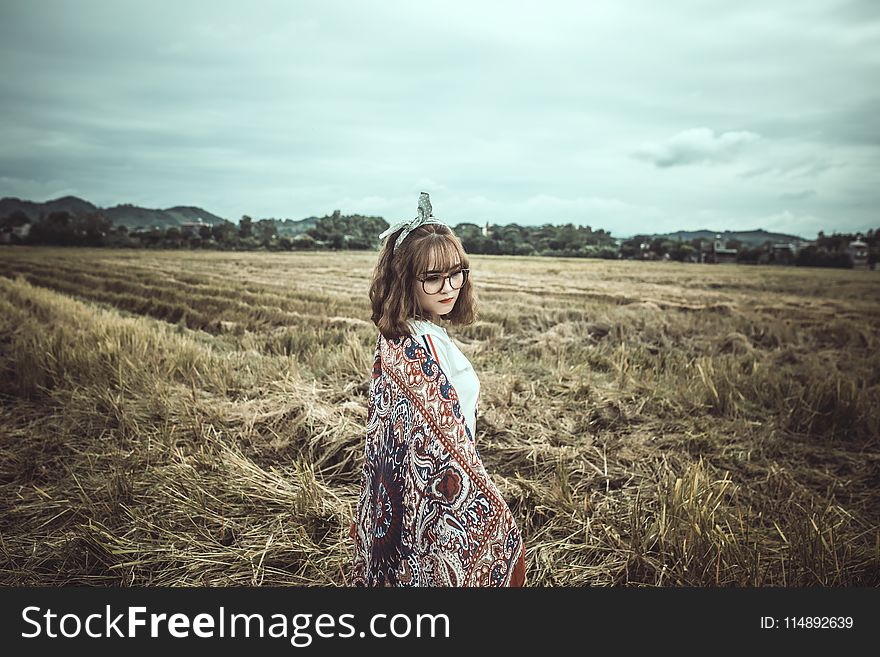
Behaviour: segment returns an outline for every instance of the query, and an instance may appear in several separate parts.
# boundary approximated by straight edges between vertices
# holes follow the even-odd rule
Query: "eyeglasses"
[[[447,279],[449,280],[452,289],[458,289],[462,287],[468,279],[469,269],[460,269],[455,272],[446,276],[435,274],[422,278],[417,279],[422,282],[423,291],[427,294],[432,295],[440,293],[444,286]]]

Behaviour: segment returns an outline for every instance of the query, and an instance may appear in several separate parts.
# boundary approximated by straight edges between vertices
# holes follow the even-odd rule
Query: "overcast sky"
[[[264,1],[0,0],[0,195],[43,201],[71,194],[105,207],[127,202],[156,209],[191,204],[236,222],[243,215],[296,219],[333,212],[380,215],[390,222],[415,217],[419,191],[430,192],[435,215],[449,223],[589,224],[618,236],[683,229],[768,229],[815,237],[816,231],[858,231],[880,226],[880,15],[879,0],[629,0],[561,2]]]

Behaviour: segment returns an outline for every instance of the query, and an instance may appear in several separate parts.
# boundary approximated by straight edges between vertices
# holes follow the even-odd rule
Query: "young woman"
[[[372,319],[379,330],[371,379],[364,463],[359,500],[350,533],[354,543],[352,584],[362,586],[523,586],[525,577],[524,545],[512,513],[484,468],[474,440],[480,384],[472,365],[449,336],[441,321],[460,326],[475,321],[475,298],[469,275],[469,260],[460,242],[447,225],[432,216],[429,196],[422,192],[416,218],[391,227],[378,237],[387,239],[382,248],[371,286]]]

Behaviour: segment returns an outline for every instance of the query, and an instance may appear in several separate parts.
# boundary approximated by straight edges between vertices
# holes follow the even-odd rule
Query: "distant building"
[[[816,244],[814,241],[796,240],[774,243],[770,246],[768,264],[772,264],[791,265],[795,264],[797,254],[805,247]]]
[[[847,252],[853,260],[854,268],[859,269],[868,269],[868,244],[860,239],[857,239],[850,242],[847,249]]]
[[[481,232],[484,237],[488,237],[490,233],[490,224],[487,220]]]
[[[737,253],[737,249],[727,248],[723,242],[720,234],[716,234],[714,241],[701,245],[701,250],[702,262],[718,264],[723,263],[736,263]]]
[[[790,265],[794,264],[795,258],[797,252],[795,246],[789,242],[787,243],[774,243],[771,247],[771,256],[770,263],[773,264]]]

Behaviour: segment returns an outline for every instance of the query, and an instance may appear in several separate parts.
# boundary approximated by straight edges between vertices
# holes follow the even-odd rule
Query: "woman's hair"
[[[424,277],[428,270],[430,256],[433,251],[436,260],[434,268],[446,272],[450,271],[460,262],[462,268],[469,268],[469,259],[458,237],[445,224],[431,223],[420,226],[409,233],[393,253],[393,246],[403,228],[388,236],[383,244],[373,276],[369,292],[372,308],[372,320],[387,340],[410,333],[405,321],[410,318],[424,319],[418,300],[416,286],[421,284],[416,277]],[[442,318],[456,325],[466,325],[474,322],[476,301],[470,276],[460,291],[452,310]]]

